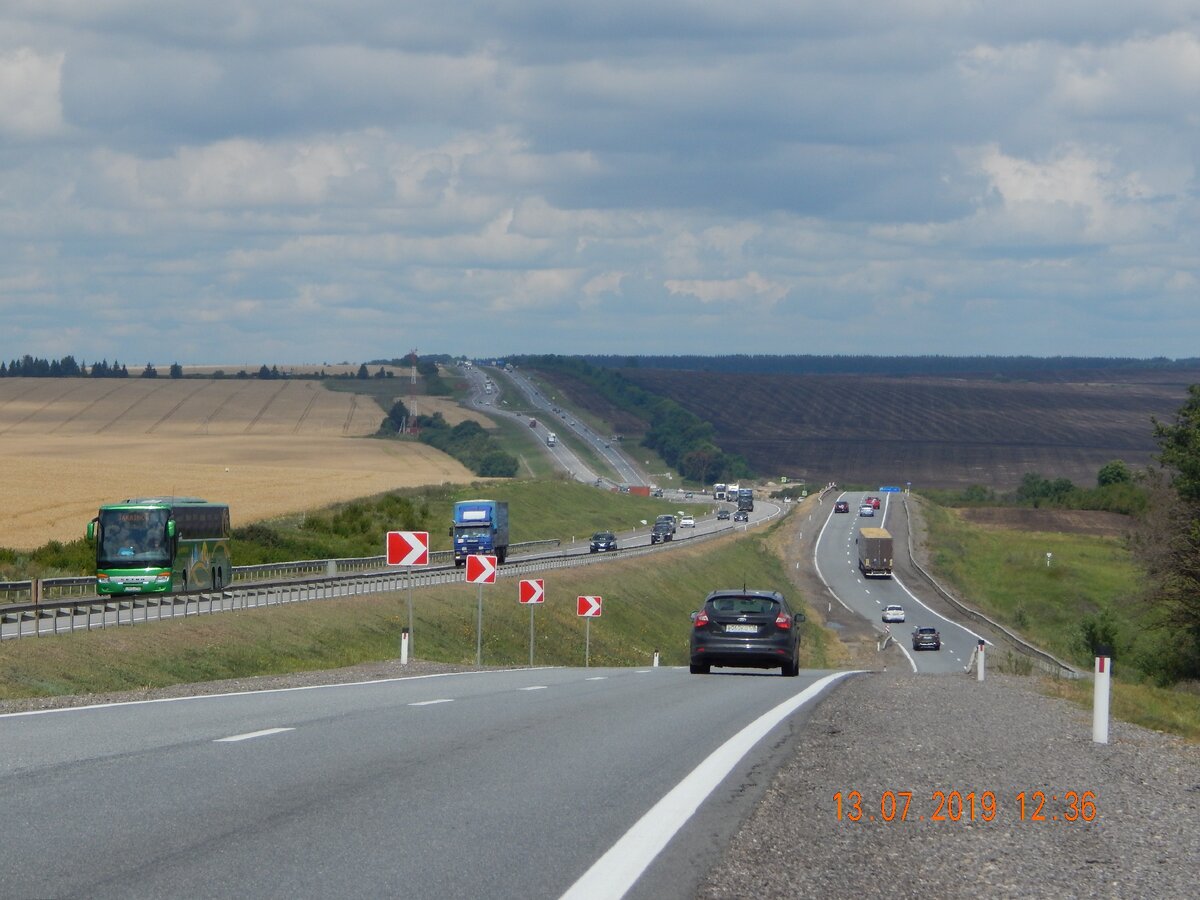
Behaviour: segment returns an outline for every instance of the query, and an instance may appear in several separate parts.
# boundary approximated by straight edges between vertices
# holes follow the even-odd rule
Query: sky
[[[129,365],[340,362],[436,353],[494,356],[518,353],[1200,356],[1200,3],[1190,0],[1097,3],[1092,0],[866,0],[837,4],[807,0],[614,0],[588,5],[552,0],[4,0],[0,5],[0,356],[121,360]]]

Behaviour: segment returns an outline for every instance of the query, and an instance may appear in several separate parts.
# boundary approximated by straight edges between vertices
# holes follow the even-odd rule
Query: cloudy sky
[[[1200,4],[1193,0],[1098,3],[1093,0],[867,0],[838,4],[808,0],[612,0],[592,5],[549,0],[6,0],[0,3],[0,354],[166,363],[330,362],[423,353],[816,353],[1200,356]]]

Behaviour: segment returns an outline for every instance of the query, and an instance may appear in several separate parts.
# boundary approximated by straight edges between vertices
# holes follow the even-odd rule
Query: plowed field
[[[79,536],[101,503],[133,496],[168,494],[199,496],[229,502],[235,525],[401,487],[474,480],[474,476],[455,460],[425,445],[365,439],[376,430],[385,413],[372,398],[324,390],[317,381],[127,379],[13,379],[0,379],[0,464],[5,475],[4,514],[0,521],[0,546],[28,549],[52,539],[69,540]]]
[[[1170,422],[1187,397],[1187,384],[1200,382],[1200,372],[1131,373],[1101,382],[1007,382],[979,379],[734,374],[638,369],[624,373],[649,390],[672,398],[715,426],[718,445],[745,457],[759,476],[803,478],[811,483],[840,482],[958,488],[979,483],[1002,491],[1016,487],[1025,473],[1036,472],[1048,478],[1067,477],[1080,486],[1093,486],[1099,468],[1117,458],[1137,467],[1148,463],[1156,450],[1150,417]]]

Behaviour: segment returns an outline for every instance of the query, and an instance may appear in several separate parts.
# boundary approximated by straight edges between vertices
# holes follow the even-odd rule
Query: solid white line
[[[438,699],[409,703],[408,706],[424,706],[448,703],[454,702],[453,699],[445,698],[447,699]]]
[[[531,691],[546,690],[548,686],[544,685],[540,685],[536,686],[530,686],[519,689],[522,691]]]
[[[295,730],[293,727],[278,727],[254,732],[231,736],[214,740],[214,742],[238,742]]]
[[[563,894],[561,900],[619,900],[634,884],[654,859],[739,761],[776,725],[838,680],[856,672],[846,671],[827,676],[765,713],[729,739],[703,761],[641,818]]]

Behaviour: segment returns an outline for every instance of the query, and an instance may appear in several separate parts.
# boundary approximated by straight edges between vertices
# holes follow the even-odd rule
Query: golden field
[[[325,390],[318,381],[153,379],[0,379],[0,464],[5,475],[4,514],[0,521],[0,546],[29,550],[52,539],[71,540],[81,535],[100,504],[134,496],[185,495],[229,502],[235,526],[401,487],[474,481],[472,473],[453,459],[423,444],[366,439],[377,429],[385,413],[371,397]]]

